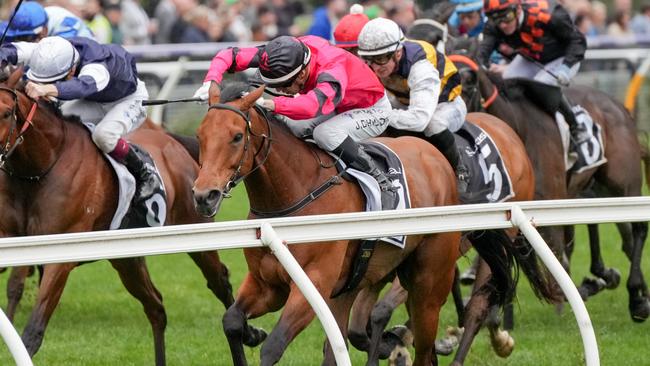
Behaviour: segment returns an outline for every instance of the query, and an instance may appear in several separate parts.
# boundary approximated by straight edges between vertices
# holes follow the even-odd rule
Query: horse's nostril
[[[218,200],[221,195],[221,191],[219,190],[211,190],[208,195],[207,198],[208,201],[214,201]]]

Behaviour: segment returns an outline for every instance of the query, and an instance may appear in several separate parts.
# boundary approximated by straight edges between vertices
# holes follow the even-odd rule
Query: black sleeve
[[[561,5],[557,5],[553,10],[549,24],[550,25],[549,30],[556,38],[566,45],[564,64],[570,67],[584,59],[587,46],[585,37],[577,28],[574,24],[569,14]]]
[[[501,38],[500,33],[490,21],[485,26],[483,33],[483,38],[479,46],[478,57],[479,63],[487,67],[489,66],[489,60],[491,55],[497,46],[500,42]]]

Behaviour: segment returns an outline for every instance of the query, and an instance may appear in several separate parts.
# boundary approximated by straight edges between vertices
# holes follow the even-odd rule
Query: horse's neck
[[[63,149],[65,143],[64,124],[65,122],[42,107],[38,107],[32,119],[32,126],[28,126],[23,136],[24,140],[16,149],[8,161],[8,164],[15,173],[22,176],[28,176],[41,174],[50,167],[58,158]],[[30,111],[21,109],[22,123],[17,124],[17,133],[22,129],[25,123],[24,119]]]
[[[247,190],[251,207],[261,211],[274,211],[283,209],[305,196],[317,185],[325,181],[320,176],[324,173],[308,145],[296,138],[285,128],[275,125],[271,121],[272,137],[273,141],[267,158],[263,163],[266,147],[260,145],[260,139],[256,138],[253,142],[255,146],[252,153],[261,147],[262,151],[257,156],[255,164],[257,165],[263,162],[262,166],[245,179],[245,183]],[[267,127],[253,126],[254,131],[266,130]]]
[[[488,108],[489,113],[494,115],[501,119],[511,127],[518,134],[521,139],[525,141],[528,131],[526,121],[521,121],[521,119],[516,112],[516,108],[509,100],[499,93],[494,83],[488,77],[487,73],[480,71],[479,74],[479,87],[481,96],[484,100],[488,100],[493,94],[497,90],[496,98]]]

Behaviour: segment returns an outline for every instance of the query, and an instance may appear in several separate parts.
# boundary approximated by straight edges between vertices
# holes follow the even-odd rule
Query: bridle
[[[222,194],[226,199],[231,197],[229,192],[238,184],[254,172],[264,165],[270,154],[271,146],[273,141],[272,136],[272,131],[268,117],[264,109],[256,105],[254,107],[263,118],[267,124],[268,136],[264,133],[258,134],[252,131],[250,114],[243,112],[238,108],[228,104],[216,103],[208,106],[208,111],[212,109],[227,110],[235,113],[244,119],[246,125],[245,142],[242,154],[237,167],[227,182]],[[249,151],[251,142],[251,137],[262,137],[262,143],[259,149],[258,148],[253,157],[254,165],[257,157],[263,149],[264,145],[266,145],[264,156],[261,162],[253,167],[247,174],[240,175],[244,163]]]
[[[0,86],[0,91],[8,92],[12,95],[14,103],[11,113],[11,126],[5,140],[0,147],[0,169],[4,171],[11,176],[14,176],[18,178],[33,181],[39,181],[47,175],[58,161],[62,153],[66,135],[66,129],[65,122],[62,123],[63,133],[63,140],[60,144],[55,158],[52,164],[41,173],[33,176],[21,176],[17,175],[6,167],[6,163],[16,150],[25,140],[25,135],[29,128],[34,126],[32,121],[38,106],[38,102],[34,101],[27,116],[24,119],[23,127],[18,131],[18,117],[21,113],[18,107],[19,103],[18,92],[14,89]]]
[[[479,65],[475,61],[468,57],[463,55],[449,55],[448,58],[456,64],[460,64],[464,65],[473,72],[477,73],[477,77],[474,83],[470,84],[469,97],[469,102],[470,106],[476,104],[478,105],[480,100],[480,106],[484,109],[489,108],[496,99],[498,95],[498,89],[493,84],[493,89],[491,95],[487,99],[481,98],[479,90],[479,81],[478,77]]]

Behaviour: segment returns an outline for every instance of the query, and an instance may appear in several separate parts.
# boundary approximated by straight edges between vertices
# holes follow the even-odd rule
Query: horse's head
[[[0,142],[3,144],[0,147],[0,166],[2,166],[16,142],[21,137],[22,127],[26,119],[30,109],[35,102],[31,101],[28,97],[16,89],[19,84],[23,74],[23,69],[19,68],[14,70],[0,82]]]
[[[216,214],[224,197],[227,197],[230,190],[253,170],[255,156],[263,149],[263,144],[252,140],[258,138],[266,139],[265,132],[255,131],[254,123],[261,118],[253,107],[255,103],[262,95],[264,88],[260,87],[242,97],[242,92],[246,91],[240,84],[225,88],[222,94],[217,88],[213,88],[211,92],[209,109],[197,132],[200,146],[200,171],[193,188],[195,203],[198,212],[205,216],[212,216]]]

